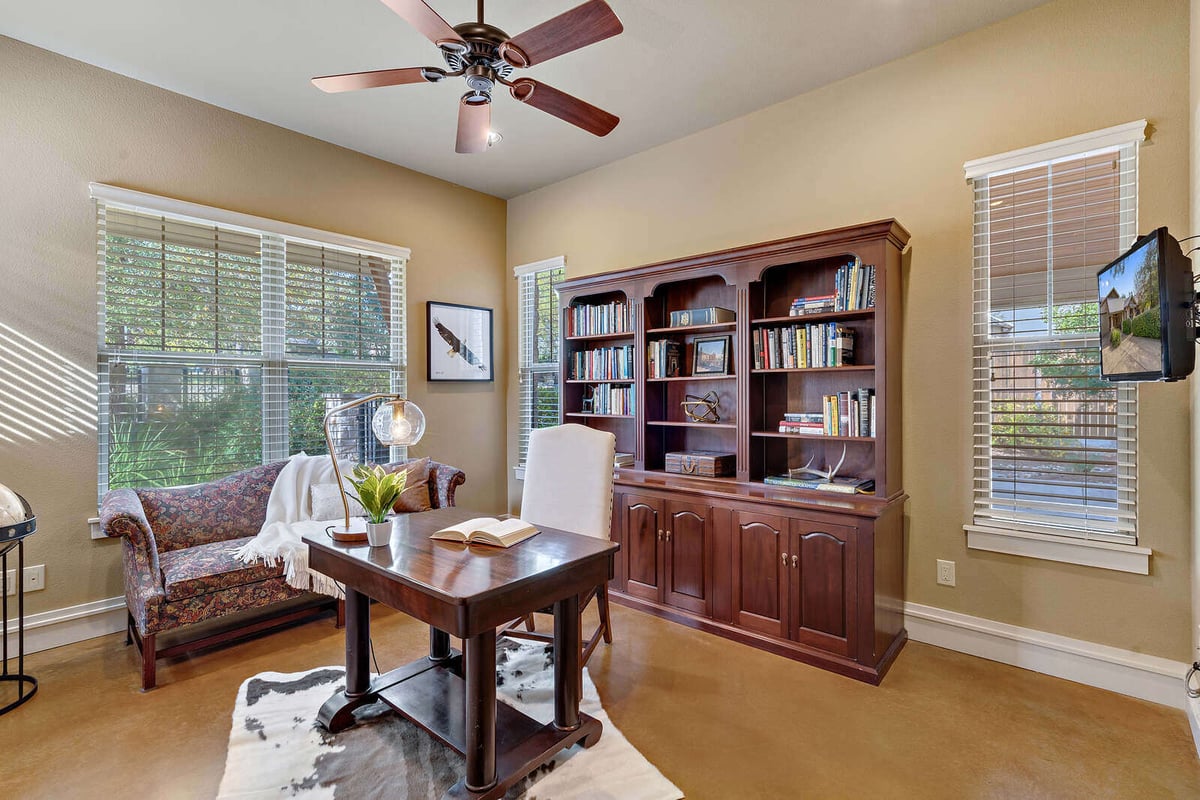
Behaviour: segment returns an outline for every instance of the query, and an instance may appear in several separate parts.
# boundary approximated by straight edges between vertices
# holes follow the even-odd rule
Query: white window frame
[[[534,280],[541,273],[561,270],[565,276],[565,257],[559,256],[515,267],[514,274],[519,283],[518,294],[518,371],[519,387],[517,464],[513,467],[517,480],[524,480],[525,463],[524,456],[532,426],[532,394],[534,381],[540,375],[552,374],[559,384],[559,415],[561,418],[562,391],[561,376],[561,318],[556,316],[557,336],[559,340],[559,359],[552,362],[535,363],[534,358],[535,336],[533,310],[526,305],[523,281]],[[554,304],[557,308],[557,291],[553,290],[556,296]]]
[[[288,399],[287,370],[289,365],[353,366],[353,361],[306,359],[285,353],[285,319],[286,245],[289,241],[373,255],[389,262],[393,319],[390,336],[390,354],[388,362],[364,362],[364,366],[390,369],[391,392],[407,394],[406,267],[412,252],[409,248],[155,195],[100,183],[89,183],[90,196],[97,205],[98,223],[98,311],[97,420],[99,459],[98,472],[98,498],[102,499],[108,488],[107,462],[109,453],[108,432],[109,422],[105,309],[106,239],[104,232],[105,210],[114,208],[251,233],[261,237],[262,299],[262,352],[254,358],[262,364],[262,464],[288,457]],[[196,361],[208,364],[220,360],[220,356],[202,355]],[[391,448],[392,458],[405,458],[407,448]]]
[[[1134,543],[1122,543],[1057,534],[1016,523],[1001,528],[993,520],[973,521],[963,526],[969,548],[1148,575],[1152,549]],[[1138,146],[1145,138],[1146,120],[1134,122],[967,162],[963,171],[968,182],[1011,171],[1028,168],[1109,148],[1133,146],[1135,166]],[[987,324],[980,325],[980,314],[986,314],[986,284],[988,280],[987,258],[989,237],[985,224],[976,219],[974,234],[976,305],[972,320],[976,330],[973,358],[975,362],[975,389],[972,411],[976,424],[975,436],[990,441],[990,430],[980,430],[979,420],[990,418],[990,377],[980,371],[980,357],[986,362],[990,350],[986,338]],[[1135,179],[1132,198],[1122,197],[1123,214],[1121,237],[1127,247],[1137,236],[1137,184]],[[1136,387],[1124,387],[1122,403],[1133,411],[1136,431]],[[980,490],[977,485],[972,494],[977,498]],[[1132,463],[1136,469],[1136,449]]]

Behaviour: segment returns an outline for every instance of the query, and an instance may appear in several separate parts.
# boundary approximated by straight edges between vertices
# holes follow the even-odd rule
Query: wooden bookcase
[[[620,303],[628,306],[630,331],[563,336],[563,418],[614,433],[618,451],[634,454],[634,466],[617,470],[612,536],[623,545],[611,591],[616,602],[877,684],[903,644],[903,493],[900,449],[901,256],[910,236],[896,220],[885,220],[567,281],[558,285],[564,325],[575,308]],[[753,330],[832,322],[854,331],[854,361],[849,366],[755,369]],[[821,412],[823,396],[869,388],[875,394],[875,435],[834,436],[777,431],[784,412]],[[632,346],[632,373],[622,381],[633,397],[632,414],[590,414],[589,400],[603,381],[584,379],[572,371],[575,355],[602,348]],[[875,267],[874,307],[790,317],[793,299],[833,293],[837,269],[854,260]],[[824,468],[841,460],[839,474],[874,479],[875,493],[846,495],[763,483],[763,478],[808,464]],[[664,471],[667,452],[701,450],[735,454],[735,474],[712,479]],[[725,374],[693,374],[696,343],[728,336],[728,366]],[[648,347],[662,339],[681,344],[681,374],[649,378]],[[671,327],[671,312],[712,307],[734,310],[733,322]],[[718,398],[718,422],[694,422],[683,413],[682,401],[709,393]]]

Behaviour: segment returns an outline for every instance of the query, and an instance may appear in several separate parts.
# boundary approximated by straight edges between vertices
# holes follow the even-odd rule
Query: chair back
[[[521,518],[533,524],[606,539],[610,538],[615,442],[613,434],[592,429],[583,425],[573,423],[549,428],[535,429],[530,434],[521,507]]]

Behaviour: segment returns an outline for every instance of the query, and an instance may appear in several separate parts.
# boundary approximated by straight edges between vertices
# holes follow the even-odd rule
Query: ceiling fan
[[[478,21],[451,26],[423,0],[380,0],[439,47],[450,71],[436,67],[415,67],[342,74],[312,78],[313,85],[327,93],[426,82],[435,83],[449,77],[464,77],[469,90],[460,99],[456,148],[457,153],[479,153],[487,150],[491,116],[491,95],[496,84],[507,86],[513,98],[601,137],[610,133],[620,121],[618,117],[546,84],[527,77],[508,80],[514,69],[532,66],[623,32],[622,24],[605,0],[591,0],[540,24],[515,37],[484,21],[484,0],[478,0]]]

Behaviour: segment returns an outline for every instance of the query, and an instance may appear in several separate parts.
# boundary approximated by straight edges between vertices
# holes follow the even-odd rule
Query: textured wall
[[[503,381],[481,385],[425,383],[425,300],[434,299],[494,307],[496,331],[505,331],[505,202],[4,38],[0,37],[0,284],[3,288],[0,332],[27,338],[28,351],[6,346],[0,356],[58,365],[34,383],[68,385],[81,402],[94,407],[96,336],[96,229],[87,183],[96,181],[410,247],[408,294],[410,394],[428,414],[428,435],[412,452],[465,468],[469,480],[459,493],[460,502],[491,511],[503,510],[505,398]],[[88,540],[86,519],[96,514],[96,444],[94,435],[63,435],[45,431],[0,439],[0,480],[29,498],[39,516],[39,532],[27,543],[27,564],[46,564],[47,590],[27,597],[29,614],[122,594],[118,542]],[[12,394],[0,403],[0,425],[6,415],[53,413],[55,403],[34,389],[33,408],[23,407]],[[505,349],[498,346],[496,375],[505,375]]]
[[[1190,202],[1190,227],[1187,231],[1188,235],[1200,233],[1200,0],[1191,0],[1190,31],[1190,119],[1191,123]],[[1189,660],[1200,660],[1200,509],[1193,501],[1192,540],[1192,632],[1194,651]],[[1200,495],[1200,426],[1194,425],[1192,431],[1192,489],[1193,497]],[[1192,385],[1192,416],[1195,420],[1200,413],[1200,378],[1194,378],[1190,381]],[[1198,242],[1185,243],[1185,252]],[[1198,257],[1193,253],[1192,259],[1195,266]]]
[[[903,443],[908,504],[908,600],[1181,660],[1190,652],[1190,571],[1189,386],[1147,384],[1140,389],[1140,542],[1155,549],[1150,577],[967,550],[962,526],[971,515],[971,193],[961,170],[964,161],[1143,118],[1150,120],[1155,133],[1141,155],[1139,228],[1188,228],[1188,0],[1149,0],[1135,6],[1118,0],[1060,0],[816,91],[514,199],[508,206],[508,264],[512,266],[564,254],[572,277],[886,217],[896,217],[913,235],[904,311]],[[957,589],[935,585],[935,558],[957,561]],[[515,462],[515,430],[509,425],[509,463]],[[510,505],[519,499],[520,484],[510,479]],[[516,382],[510,379],[509,408],[515,408]],[[509,286],[509,311],[515,311],[515,287]]]

